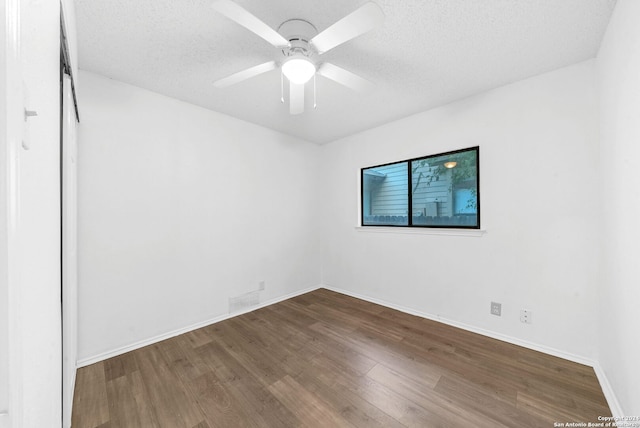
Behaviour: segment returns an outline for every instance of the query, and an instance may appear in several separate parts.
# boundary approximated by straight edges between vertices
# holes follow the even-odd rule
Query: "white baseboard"
[[[448,319],[435,315],[398,305],[389,302],[339,288],[330,286],[325,284],[321,287],[329,290],[379,305],[402,312],[445,324],[505,342],[520,346],[580,364],[592,367],[597,377],[612,414],[615,418],[624,416],[622,408],[604,371],[598,362],[594,360],[546,346],[502,334],[492,331]]]
[[[553,348],[538,344],[452,320],[399,305],[379,299],[324,284],[298,291],[266,301],[245,311],[231,314],[226,314],[144,340],[87,358],[78,361],[78,368],[90,365],[182,334],[246,313],[322,288],[346,295],[406,313],[445,324],[485,336],[561,358],[574,362],[592,367],[598,379],[613,416],[618,417],[625,416],[603,369],[598,362],[590,359]]]
[[[602,389],[610,409],[613,417],[621,418],[625,415],[619,402],[610,383],[607,378],[606,374],[598,362],[596,361],[593,367]]]
[[[84,367],[146,346],[204,327],[222,321],[289,299],[296,296],[310,292],[322,287],[319,285],[314,287],[311,287],[271,299],[243,311],[226,314],[203,321],[140,341],[112,350],[79,360],[77,364],[78,368]]]
[[[581,364],[589,366],[593,368],[604,394],[613,416],[618,417],[624,416],[622,409],[608,380],[605,373],[597,361],[553,348],[505,335],[495,332],[427,313],[419,311],[379,299],[324,284],[322,287],[332,291],[353,297],[423,318],[435,321],[475,333],[544,353],[550,355]]]
[[[323,288],[383,306],[423,318],[439,322],[468,331],[534,350],[581,364],[587,365],[593,367],[594,361],[584,357],[569,353],[549,347],[520,339],[453,320],[399,305],[379,299],[342,289],[325,285]]]

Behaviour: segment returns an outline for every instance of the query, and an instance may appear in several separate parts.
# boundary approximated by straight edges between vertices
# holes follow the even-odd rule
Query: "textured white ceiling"
[[[325,143],[421,111],[512,82],[595,57],[615,3],[611,0],[377,0],[386,16],[383,26],[327,52],[322,58],[372,81],[377,86],[371,93],[359,94],[319,76],[317,80],[317,109],[312,109],[312,85],[308,85],[306,112],[297,116],[288,115],[288,105],[280,103],[280,71],[275,70],[225,89],[214,88],[213,82],[243,69],[282,57],[278,50],[254,34],[216,13],[210,6],[211,0],[76,0],[80,68],[217,111],[317,143]],[[239,4],[275,29],[287,19],[300,18],[313,23],[320,32],[365,2],[361,0],[235,0]]]

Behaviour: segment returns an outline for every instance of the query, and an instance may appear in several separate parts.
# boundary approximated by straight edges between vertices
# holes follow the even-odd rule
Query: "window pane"
[[[362,209],[363,225],[379,225],[408,226],[408,161],[393,164],[363,169],[362,174]]]
[[[419,159],[411,161],[412,189],[412,221],[414,226],[467,227],[478,227],[478,189],[477,148],[447,154]]]

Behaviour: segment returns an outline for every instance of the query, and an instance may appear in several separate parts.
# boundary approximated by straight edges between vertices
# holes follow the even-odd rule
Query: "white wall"
[[[603,168],[603,183],[599,193],[602,197],[604,242],[603,251],[603,273],[597,310],[600,316],[599,336],[600,340],[599,361],[615,391],[623,413],[627,415],[640,415],[640,365],[637,360],[640,353],[639,331],[640,327],[640,266],[638,262],[640,205],[640,52],[640,2],[633,0],[618,0],[597,58],[599,83],[601,129],[601,156]]]
[[[507,337],[561,354],[588,360],[595,356],[596,299],[599,253],[598,213],[600,208],[597,136],[597,113],[594,85],[594,61],[589,61],[516,83],[337,141],[323,147],[324,219],[323,244],[323,282],[329,286]],[[487,233],[481,237],[366,232],[355,228],[358,218],[359,168],[467,147],[480,145],[482,227]],[[523,307],[533,311],[533,325],[520,324],[519,312]],[[502,303],[502,317],[491,316],[489,312],[491,300]]]
[[[258,281],[266,280],[266,290],[260,294],[263,302],[320,284],[318,209],[324,202],[318,198],[319,162],[320,147],[276,132],[90,73],[81,71],[79,77],[81,116],[79,128],[79,325],[79,360],[86,360],[182,328],[228,314],[228,298],[258,289]]]

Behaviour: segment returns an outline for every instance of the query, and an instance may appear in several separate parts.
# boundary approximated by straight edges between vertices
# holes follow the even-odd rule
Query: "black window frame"
[[[475,146],[466,148],[424,156],[360,168],[360,227],[386,227],[409,228],[448,229],[468,229],[477,230],[481,228],[481,206],[480,183],[480,146]],[[477,220],[476,225],[432,224],[413,224],[413,204],[412,189],[413,185],[412,178],[412,163],[418,161],[461,153],[475,151],[476,155],[476,216]],[[364,191],[365,181],[365,171],[370,169],[399,164],[407,163],[407,224],[365,224],[365,195]]]

